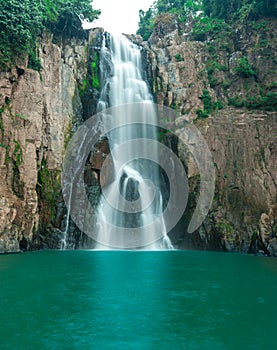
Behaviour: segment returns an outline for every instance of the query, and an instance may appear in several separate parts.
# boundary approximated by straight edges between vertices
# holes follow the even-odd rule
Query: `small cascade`
[[[107,135],[113,160],[115,179],[111,184],[107,185],[98,205],[96,229],[97,233],[98,249],[130,248],[135,249],[174,249],[167,234],[166,227],[163,217],[164,202],[161,191],[158,149],[153,148],[151,161],[148,156],[149,150],[143,140],[148,139],[156,141],[157,135],[156,121],[157,117],[152,96],[145,81],[142,77],[142,70],[141,49],[122,35],[112,35],[105,32],[100,58],[101,79],[102,87],[98,108],[98,112],[105,114],[105,109],[113,107],[143,102],[148,107],[140,112],[140,125],[128,124],[128,118],[132,118],[132,114],[128,115],[128,107],[124,116],[120,110],[112,109],[112,115],[108,115],[120,126],[111,130]],[[161,239],[151,241],[147,240],[154,230]],[[132,144],[133,140],[139,140],[139,157],[132,157],[137,151],[137,144]],[[124,159],[130,159],[127,163]],[[116,150],[120,148],[120,153]]]
[[[65,200],[67,208],[67,212],[64,219],[65,223],[64,226],[64,230],[60,232],[60,249],[65,250],[71,248],[73,248],[72,243],[72,237],[70,237],[70,215],[72,215],[72,211],[75,203],[76,204],[77,200],[73,193],[75,187],[75,191],[78,186],[80,178],[83,178],[83,169],[86,162],[86,155],[83,151],[85,145],[91,145],[88,141],[90,138],[89,133],[89,129],[85,127],[80,127],[82,128],[79,134],[77,152],[76,151],[75,144],[69,144],[67,150],[68,154],[74,154],[74,167],[71,167],[69,172],[63,170],[63,180],[62,178],[63,186],[63,196]],[[83,203],[79,203],[79,207],[81,207]],[[66,167],[65,162],[62,167]]]
[[[66,250],[67,248],[67,242],[69,229],[70,221],[70,215],[72,196],[72,183],[68,183],[69,191],[69,203],[65,219],[65,228],[63,232],[62,230],[62,237],[60,243],[60,249],[62,250]]]

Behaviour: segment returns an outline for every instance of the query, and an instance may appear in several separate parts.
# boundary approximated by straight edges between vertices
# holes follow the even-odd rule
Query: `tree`
[[[218,18],[223,19],[227,21],[231,21],[238,18],[240,14],[242,8],[250,10],[248,15],[250,19],[258,19],[262,17],[277,17],[277,4],[276,0],[214,0],[203,0],[203,9],[206,15],[214,18]]]
[[[43,14],[43,6],[39,1],[25,0],[17,1],[19,0],[0,0],[1,11],[0,14],[0,30],[1,34],[0,49],[0,60],[2,63],[6,63],[13,59],[14,55],[21,55],[22,52],[27,52],[33,41],[35,41],[36,37],[42,28]]]
[[[185,8],[186,1],[182,0],[158,0],[153,3],[153,5],[145,12],[140,9],[139,16],[140,14],[139,28],[136,34],[140,34],[144,40],[147,40],[151,34],[153,30],[155,19],[157,16],[163,13],[169,13],[175,15],[179,21],[184,21],[186,17],[186,13]],[[193,1],[189,1],[190,3]]]
[[[139,24],[139,28],[137,32],[137,34],[141,35],[143,39],[143,40],[147,40],[150,36],[153,30],[154,26],[154,21],[155,17],[153,9],[151,7],[145,12],[142,10],[139,11],[139,19],[140,17]]]
[[[45,26],[55,33],[53,34],[61,35],[65,37],[79,36],[83,34],[82,27],[82,21],[87,21],[91,22],[96,19],[97,19],[101,12],[92,8],[91,1],[85,0],[43,0],[46,15]]]
[[[82,27],[82,20],[94,21],[100,14],[100,10],[94,10],[91,6],[91,0],[0,0],[0,31],[1,35],[0,46],[0,68],[4,69],[13,64],[15,57],[23,57],[30,53],[33,58],[36,39],[43,29],[49,29],[57,35],[65,37],[79,36],[83,34]]]

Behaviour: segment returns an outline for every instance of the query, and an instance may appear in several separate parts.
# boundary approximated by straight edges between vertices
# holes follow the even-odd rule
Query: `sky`
[[[99,9],[103,12],[98,20],[93,22],[89,27],[103,27],[107,31],[113,32],[117,32],[129,34],[135,34],[138,28],[139,16],[139,9],[146,11],[155,0],[93,0],[92,4],[94,9]]]

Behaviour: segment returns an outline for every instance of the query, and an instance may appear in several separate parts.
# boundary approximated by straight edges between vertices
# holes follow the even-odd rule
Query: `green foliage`
[[[148,39],[152,33],[154,27],[155,19],[160,15],[164,13],[168,13],[174,15],[180,22],[184,22],[187,18],[187,14],[189,11],[193,11],[196,5],[195,1],[173,0],[156,0],[152,5],[147,11],[139,10],[139,28],[137,34],[141,35],[144,41]]]
[[[229,105],[231,105],[235,107],[239,108],[244,106],[244,101],[241,97],[235,96],[237,97],[230,98],[228,99]]]
[[[204,106],[204,110],[198,109],[196,110],[197,118],[207,118],[213,110],[214,111],[225,108],[224,107],[223,102],[219,100],[215,102],[213,102],[208,90],[204,89],[202,92],[201,100],[202,100]]]
[[[269,92],[264,95],[257,96],[251,97],[246,97],[248,98],[244,101],[245,107],[246,107],[250,109],[264,109],[270,111],[277,111],[277,93],[275,92]]]
[[[86,90],[87,90],[88,84],[88,79],[86,79],[88,78],[84,79],[82,83],[79,87],[79,95],[82,96],[84,95]]]
[[[234,70],[238,73],[238,75],[244,78],[248,78],[256,75],[255,71],[253,70],[251,65],[249,63],[247,57],[242,57],[239,61],[238,65],[236,66]]]
[[[184,59],[180,53],[176,53],[178,54],[174,54],[176,55],[174,56],[177,62],[181,62],[185,60]]]
[[[13,140],[15,144],[15,148],[13,152],[14,160],[16,168],[17,167],[19,167],[21,165],[22,161],[22,149],[20,143],[15,139]]]
[[[211,88],[213,88],[218,84],[220,83],[217,78],[214,77],[214,73],[218,72],[219,71],[228,71],[228,67],[226,65],[222,65],[217,62],[216,60],[210,59],[206,61],[206,67],[208,78],[210,85]],[[211,47],[214,47],[212,46],[208,46],[209,51]]]
[[[212,99],[210,95],[208,90],[204,89],[202,92],[202,96],[201,99],[203,103],[204,106],[204,110],[209,114],[211,111],[213,107],[213,104]]]
[[[100,10],[94,10],[91,5],[91,1],[87,0],[43,0],[44,6],[44,12],[46,13],[45,20],[45,26],[50,29],[53,33],[57,35],[61,35],[68,38],[82,36],[83,33],[82,28],[82,21],[87,21],[91,22],[95,19],[100,15]]]
[[[7,69],[14,64],[16,58],[23,58],[29,55],[29,66],[37,70],[41,69],[40,64],[36,57],[35,48],[36,39],[43,29],[49,29],[56,35],[67,37],[78,36],[82,35],[82,20],[92,21],[99,16],[100,11],[92,9],[89,0],[0,0],[1,11],[0,12],[0,30],[1,34],[0,49],[0,69]]]
[[[267,92],[265,93],[260,95],[248,97],[244,99],[240,97],[229,98],[229,104],[239,108],[240,107],[245,107],[249,109],[261,109],[271,111],[277,111],[277,93],[275,92]]]
[[[205,17],[201,17],[194,22],[193,31],[192,30],[192,35],[195,40],[203,41],[207,39],[209,37],[217,38],[224,37],[228,37],[228,36],[230,32],[230,25],[226,23],[223,19],[211,18],[207,16],[203,16]]]
[[[43,22],[43,6],[41,2],[37,0],[0,0],[1,9],[0,14],[0,30],[1,34],[0,49],[0,64],[2,69],[11,62],[13,63],[16,56],[22,56],[22,53],[26,54],[35,41],[37,36],[43,27],[42,20]]]
[[[93,60],[91,64],[91,69],[92,83],[92,87],[98,89],[100,86],[99,76],[98,67],[98,62],[99,60],[98,55],[95,51],[94,54]]]
[[[2,132],[3,135],[4,129],[2,117],[2,114],[5,110],[5,106],[1,106],[0,111],[0,129]]]
[[[255,21],[261,18],[268,17],[277,18],[277,4],[276,0],[201,0],[156,0],[146,12],[140,9],[140,17],[138,34],[142,35],[143,39],[147,40],[152,33],[156,17],[162,13],[169,13],[174,15],[179,22],[184,22],[188,17],[194,19],[194,24],[193,35],[196,40],[206,40],[207,36],[211,35],[224,35],[224,27],[228,23],[232,24],[234,20],[243,23],[246,21]]]
[[[37,57],[35,50],[31,50],[29,51],[28,60],[28,68],[30,68],[32,69],[40,72],[42,68],[42,66],[40,61]]]
[[[23,114],[19,113],[18,112],[15,116],[23,120],[27,120],[27,117]]]
[[[60,175],[61,175],[59,170],[49,170],[45,158],[43,158],[38,171],[38,189],[42,202],[45,207],[44,208],[46,211],[48,208],[48,213],[46,213],[47,220],[49,220],[49,216],[54,221],[55,213],[55,208],[59,198],[61,190],[61,184]]]
[[[224,108],[223,102],[221,100],[217,100],[219,101],[214,102],[213,107],[214,109],[219,110]]]
[[[139,11],[139,28],[137,32],[137,34],[142,36],[143,40],[148,40],[148,39],[152,33],[154,26],[155,16],[154,11],[152,7],[151,7],[145,12],[142,10]]]
[[[216,226],[222,233],[227,234],[232,234],[234,233],[234,229],[232,225],[228,222],[224,220],[218,222],[217,221]],[[225,173],[224,176],[225,178],[225,174],[227,176]]]
[[[277,17],[277,5],[276,1],[262,0],[207,0],[203,0],[203,9],[205,14],[210,17],[216,18],[220,18],[230,22],[237,19],[243,21],[246,19],[258,19],[264,17]]]
[[[207,111],[199,109],[196,110],[197,118],[204,119],[209,117],[209,113]]]

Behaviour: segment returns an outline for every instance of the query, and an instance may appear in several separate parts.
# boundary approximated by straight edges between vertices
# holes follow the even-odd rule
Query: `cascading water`
[[[149,145],[144,140],[149,139],[156,141],[157,137],[156,116],[153,100],[146,83],[142,77],[142,68],[141,49],[122,35],[112,35],[105,32],[100,58],[100,65],[102,89],[98,106],[98,112],[105,114],[106,109],[110,107],[113,112],[105,119],[112,118],[119,127],[115,128],[108,132],[108,136],[112,159],[115,179],[111,184],[107,185],[98,205],[96,226],[98,243],[96,248],[102,249],[125,248],[148,249],[173,249],[172,245],[166,233],[166,224],[163,219],[163,197],[161,191],[158,149],[151,147],[152,157],[149,161]],[[148,107],[140,112],[140,121],[138,125],[128,124],[128,118],[132,118],[132,115],[128,115],[128,104],[143,103]],[[148,236],[152,234],[149,230],[158,232],[159,240],[155,239],[149,244]],[[116,106],[127,106],[123,116],[121,109],[112,108]],[[128,230],[129,237],[127,242],[124,231]],[[139,157],[134,156],[139,148]],[[106,67],[110,63],[110,72]],[[130,160],[124,163],[124,159]]]

